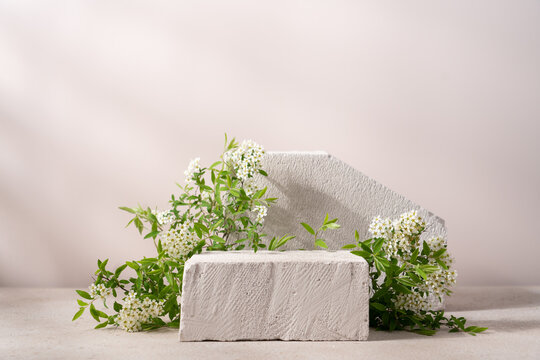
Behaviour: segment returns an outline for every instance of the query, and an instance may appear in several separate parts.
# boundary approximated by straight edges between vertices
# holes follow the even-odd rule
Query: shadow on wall
[[[272,178],[267,179],[286,196],[282,198],[278,199],[276,203],[269,208],[268,213],[268,217],[272,217],[273,226],[268,236],[281,236],[287,233],[298,236],[289,242],[284,248],[288,250],[306,249],[310,250],[314,249],[313,239],[309,233],[301,227],[300,222],[308,222],[314,229],[318,228],[322,223],[327,212],[330,218],[344,218],[346,213],[359,220],[354,224],[337,222],[343,226],[339,229],[327,230],[332,232],[332,238],[340,238],[339,242],[333,241],[327,241],[330,250],[336,250],[341,248],[345,244],[354,242],[354,230],[362,228],[367,228],[371,219],[365,219],[351,208],[347,207],[341,202],[334,198],[312,187],[295,182],[289,182],[285,184],[277,182]],[[306,194],[294,213],[285,207],[279,204],[296,198],[298,194]],[[316,219],[315,224],[309,219]],[[273,194],[266,194],[271,197]],[[324,233],[321,237],[325,238]]]

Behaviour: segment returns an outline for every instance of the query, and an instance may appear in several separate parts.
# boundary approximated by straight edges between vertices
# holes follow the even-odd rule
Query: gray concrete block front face
[[[268,211],[263,230],[269,237],[280,236],[287,233],[298,235],[283,248],[286,249],[314,249],[313,239],[299,223],[305,222],[315,227],[321,224],[327,212],[333,218],[338,218],[342,228],[325,232],[324,236],[330,249],[338,249],[345,244],[354,242],[354,230],[358,230],[362,239],[370,238],[368,229],[373,217],[378,216],[396,218],[402,213],[415,209],[424,217],[428,226],[424,237],[435,235],[446,237],[446,228],[443,220],[338,159],[324,152],[267,152],[263,160],[263,166],[269,177],[260,176],[257,180],[260,187],[268,186],[266,196],[277,197],[278,201]]]
[[[369,278],[367,261],[346,251],[294,251],[280,252],[260,251],[256,253],[249,251],[233,251],[229,252],[209,252],[194,256],[185,263],[181,304],[180,341],[216,340],[220,341],[253,340],[367,340],[369,328]]]

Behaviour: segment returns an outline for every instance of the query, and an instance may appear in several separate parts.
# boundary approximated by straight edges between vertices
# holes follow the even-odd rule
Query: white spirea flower
[[[178,224],[175,229],[171,228],[167,230],[163,231],[160,235],[161,240],[163,249],[170,257],[175,258],[179,258],[184,256],[188,254],[194,248],[197,243],[197,239],[195,234],[189,230],[190,224],[186,223]]]
[[[143,323],[148,322],[153,318],[161,315],[163,311],[164,300],[158,301],[148,298],[140,299],[132,289],[124,299],[124,303],[122,308],[119,312],[116,322],[119,327],[129,332],[140,331]]]
[[[263,205],[258,205],[253,208],[253,211],[257,212],[256,221],[257,222],[261,224],[264,222],[264,219],[267,214],[267,207]]]
[[[196,158],[190,161],[187,169],[184,173],[185,177],[185,181],[186,183],[190,183],[194,180],[193,179],[195,173],[200,172],[200,158]]]
[[[257,171],[261,169],[261,163],[264,152],[263,147],[251,140],[244,140],[238,148],[229,151],[224,154],[224,161],[228,164],[235,170],[236,174],[240,180],[245,181],[249,178],[254,176]]]
[[[415,266],[408,262],[416,248],[422,249],[420,237],[426,226],[425,221],[418,215],[417,211],[413,210],[401,215],[399,219],[393,222],[389,219],[383,219],[378,216],[374,218],[369,228],[374,237],[386,239],[383,245],[387,260],[397,259],[400,266],[404,263],[408,270],[413,270]],[[425,241],[431,250],[428,265],[437,266],[438,270],[426,275],[426,280],[412,289],[412,294],[399,294],[395,303],[397,308],[399,308],[416,312],[429,310],[431,305],[429,300],[431,296],[440,297],[451,294],[449,288],[456,283],[457,272],[451,268],[453,260],[446,251],[436,258],[432,255],[436,252],[446,248],[445,240],[440,237],[433,237]],[[440,262],[444,263],[443,267]]]
[[[392,224],[391,220],[387,218],[383,220],[380,216],[376,216],[373,220],[369,227],[369,231],[372,233],[375,238],[379,238],[390,239],[392,235]]]
[[[105,285],[101,283],[102,284],[97,284],[97,285],[94,283],[89,286],[89,292],[93,299],[98,298],[104,299],[108,296],[112,295],[112,289],[105,287]]]
[[[175,214],[170,211],[162,211],[156,213],[156,217],[158,221],[159,224],[164,225],[171,224],[175,219]]]
[[[422,232],[426,225],[424,220],[418,214],[416,210],[413,210],[408,212],[401,215],[399,221],[395,226],[399,231],[406,235],[417,235]]]
[[[413,292],[412,294],[401,294],[397,295],[397,299],[395,302],[396,307],[405,310],[410,310],[417,313],[421,311],[426,311],[430,309],[430,305],[429,300],[426,294],[422,294],[417,292]]]

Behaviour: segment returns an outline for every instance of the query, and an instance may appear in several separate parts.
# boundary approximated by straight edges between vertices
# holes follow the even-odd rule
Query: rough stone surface
[[[415,208],[428,224],[425,237],[436,235],[446,237],[446,230],[444,220],[367,176],[340,160],[325,152],[267,152],[263,160],[263,168],[269,173],[268,177],[258,176],[259,185],[268,187],[266,195],[280,199],[268,211],[263,231],[270,236],[280,236],[286,233],[301,235],[287,243],[284,249],[314,249],[313,240],[299,222],[305,222],[313,226],[321,225],[327,211],[332,218],[339,218],[340,229],[325,232],[324,236],[330,249],[338,249],[345,244],[353,242],[354,230],[358,230],[362,239],[369,237],[368,229],[372,219],[377,215],[394,218],[407,211]]]
[[[368,303],[369,299],[368,266],[364,259],[344,251],[331,252],[325,251],[299,251],[277,252],[262,251],[255,253],[251,251],[211,252],[193,256],[185,264],[181,306],[180,341],[218,340],[223,341],[246,340],[366,340],[368,336]]]
[[[263,168],[268,172],[268,177],[258,176],[259,187],[268,186],[267,195],[280,199],[268,211],[263,231],[270,237],[290,233],[298,236],[289,242],[282,248],[291,250],[302,249],[314,249],[314,240],[299,223],[305,222],[315,227],[321,224],[327,212],[333,218],[338,218],[342,228],[325,232],[324,237],[330,249],[340,249],[344,244],[353,243],[354,230],[358,230],[361,239],[370,238],[369,225],[375,216],[397,218],[401,214],[415,208],[426,221],[427,227],[424,237],[439,236],[446,238],[446,229],[444,220],[360,172],[342,161],[323,151],[314,152],[267,152],[263,160]],[[430,298],[433,310],[444,308],[444,299]]]

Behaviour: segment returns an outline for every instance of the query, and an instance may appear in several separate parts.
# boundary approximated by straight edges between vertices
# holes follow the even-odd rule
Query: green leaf
[[[99,316],[99,312],[98,311],[95,307],[94,304],[91,304],[89,309],[90,311],[91,316],[97,321],[100,322]]]
[[[128,261],[125,263],[130,267],[135,270],[138,270],[140,267],[136,262]]]
[[[369,303],[370,307],[371,307],[380,311],[386,311],[386,306],[385,306],[382,304],[375,302],[371,302]]]
[[[339,224],[335,223],[328,223],[322,226],[323,230],[330,229],[337,229],[341,227]]]
[[[415,264],[416,262],[416,260],[419,254],[419,248],[415,248],[415,251],[414,249],[413,253],[409,262],[412,264]]]
[[[122,265],[116,269],[115,274],[116,277],[118,277],[127,266],[127,264],[124,264]]]
[[[104,322],[99,324],[94,327],[94,329],[98,329],[106,327],[108,323],[108,321],[106,321]]]
[[[267,172],[261,169],[258,170],[258,171],[261,175],[266,176],[268,176]]]
[[[406,287],[401,285],[397,283],[393,283],[392,286],[398,293],[411,294],[412,294],[412,291]]]
[[[306,223],[301,222],[301,224],[310,234],[315,235],[315,231],[313,230],[311,226]]]
[[[436,261],[444,270],[448,270],[448,266],[442,261],[440,259],[436,259]]]
[[[136,214],[136,210],[128,207],[119,207],[120,210],[121,208],[121,210],[129,212],[129,213]]]
[[[136,217],[134,220],[134,223],[140,234],[142,234],[143,230],[144,230],[144,226],[142,222],[139,218],[140,217]]]
[[[417,329],[411,330],[411,331],[421,335],[429,336],[433,336],[436,332],[436,330],[429,329],[423,328],[421,329]]]
[[[359,234],[357,230],[355,230],[354,236],[356,241],[358,242],[359,240]]]
[[[93,299],[91,295],[84,291],[80,290],[76,290],[76,291],[81,297],[86,299],[91,300]]]
[[[315,242],[315,246],[317,246],[327,249],[328,247],[324,240],[322,239],[317,239]]]
[[[355,244],[347,244],[341,247],[343,248],[340,249],[352,249],[357,247],[357,245]]]
[[[277,245],[273,248],[276,249],[284,245],[289,241],[295,238],[295,236],[291,235],[285,235],[280,238],[280,239],[277,243]]]
[[[80,317],[83,313],[85,309],[84,307],[81,307],[75,314],[72,319],[72,321],[74,321]]]
[[[374,259],[375,267],[381,272],[385,272],[386,269],[384,265],[380,260],[379,257],[375,256],[372,258]]]
[[[123,306],[117,302],[115,300],[113,307],[113,309],[117,312],[119,312],[122,308]]]
[[[367,260],[367,259],[371,258],[371,253],[367,252],[368,251],[358,250],[354,250],[356,251],[351,251],[352,254],[363,257],[364,258]]]
[[[440,268],[438,266],[428,265],[420,265],[420,268],[425,272],[423,273],[429,274],[433,273],[439,270]]]
[[[428,244],[424,241],[422,246],[423,250],[422,248],[422,253],[420,253],[424,256],[425,256],[429,255],[431,251]]]
[[[160,232],[158,231],[153,231],[144,236],[144,239],[153,238],[154,238],[158,235],[159,235]]]
[[[83,307],[88,305],[89,304],[79,299],[77,299],[77,304],[78,302],[79,306]]]
[[[400,277],[396,278],[397,281],[407,286],[414,286],[418,283],[416,283],[408,277],[406,276],[402,277]]]
[[[372,249],[373,247],[373,252],[374,254],[379,253],[383,245],[384,241],[384,239],[380,238],[374,242]]]
[[[225,240],[222,238],[216,235],[214,235],[210,236],[211,239],[219,243],[225,243]]]
[[[258,199],[262,197],[266,193],[267,189],[267,187],[264,188],[256,192],[253,196],[254,199]]]
[[[229,191],[233,196],[237,197],[241,197],[240,191],[234,188],[230,188]]]
[[[415,268],[415,272],[425,280],[427,279],[427,275],[426,274],[420,267],[420,266],[417,265]]]
[[[442,248],[435,252],[432,256],[433,258],[437,259],[448,250],[444,248]]]

